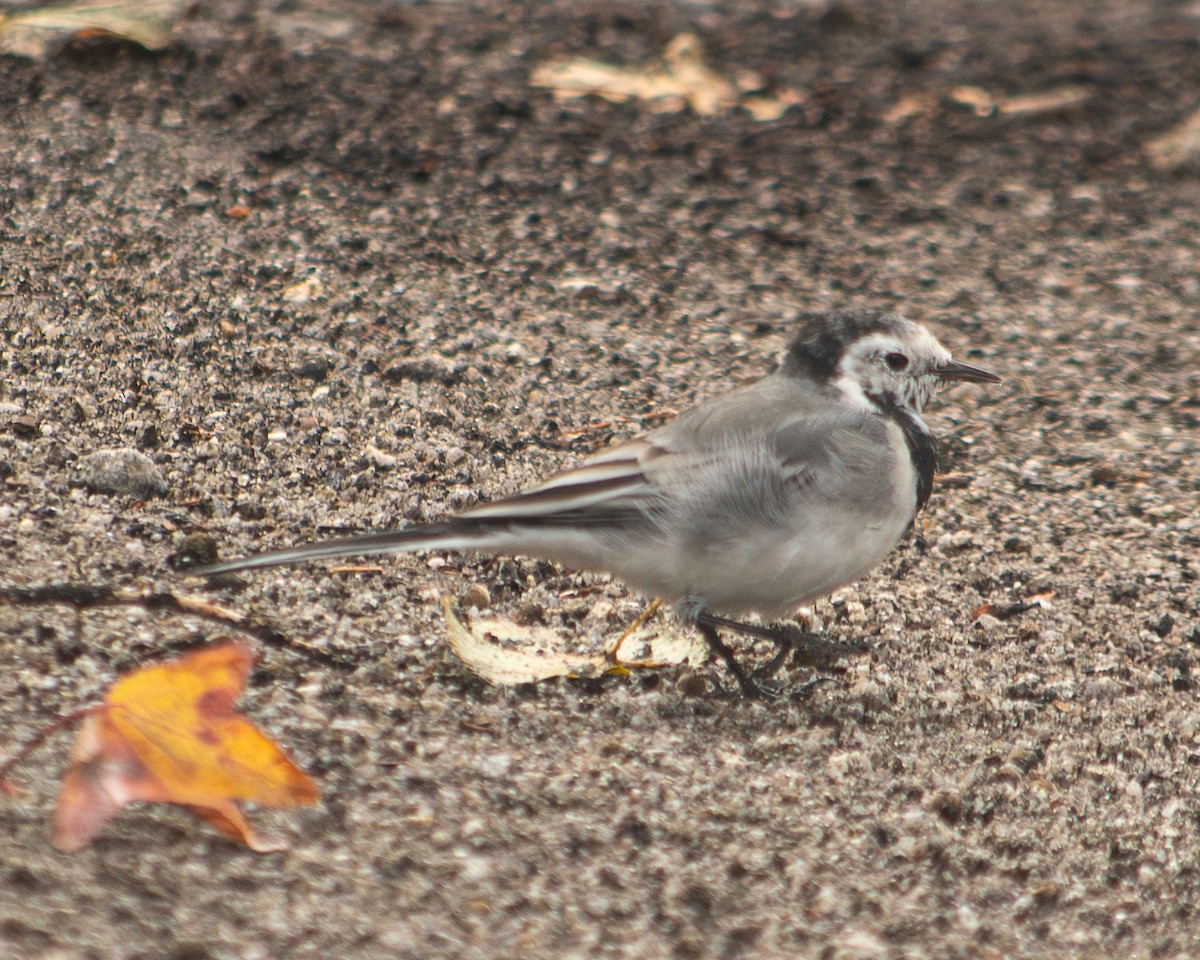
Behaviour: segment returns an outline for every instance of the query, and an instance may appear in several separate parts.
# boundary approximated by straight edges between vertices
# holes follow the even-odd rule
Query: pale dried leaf
[[[0,50],[32,57],[42,57],[48,42],[63,34],[97,32],[132,41],[150,49],[161,49],[167,45],[173,25],[185,6],[182,0],[126,0],[126,2],[88,2],[61,4],[27,9],[9,14],[0,14]]]
[[[287,302],[300,303],[305,303],[325,298],[326,292],[325,286],[319,278],[314,276],[310,276],[284,289],[282,299]]]
[[[805,102],[803,96],[792,90],[784,89],[776,96],[755,95],[751,96],[743,96],[739,102],[740,106],[748,112],[755,121],[762,122],[767,122],[781,118],[791,107],[799,105]]]
[[[1189,167],[1200,168],[1200,109],[1165,134],[1146,143],[1145,150],[1152,166],[1163,171],[1176,171]]]
[[[641,69],[627,69],[584,58],[540,65],[532,72],[531,83],[535,86],[548,88],[558,100],[595,95],[614,102],[642,100],[667,110],[677,110],[688,104],[701,116],[712,115],[737,104],[737,90],[733,83],[705,65],[702,47],[696,35],[685,33],[672,38],[661,61]]]
[[[452,600],[446,596],[442,601],[451,649],[470,671],[488,682],[497,685],[533,683],[556,677],[589,678],[601,676],[620,668],[647,668],[702,661],[706,655],[705,648],[688,631],[666,631],[659,627],[645,625],[627,635],[618,636],[605,645],[605,653],[583,654],[565,649],[567,639],[553,629],[520,625],[501,618],[476,619],[467,624],[455,613]]]
[[[245,618],[241,613],[202,598],[176,594],[175,598],[180,610],[196,613],[203,616],[238,624],[244,622]]]
[[[1011,117],[1043,114],[1080,105],[1092,96],[1092,90],[1078,85],[1067,85],[1042,92],[1011,97],[997,97],[983,87],[964,85],[951,90],[949,96],[953,102],[970,107],[976,115],[982,117],[1002,115]]]
[[[955,103],[972,108],[975,114],[982,117],[991,115],[995,112],[997,105],[995,97],[986,89],[978,86],[964,85],[953,88],[949,94],[950,99]]]
[[[700,664],[707,658],[707,645],[696,631],[683,629],[676,626],[665,627],[661,624],[643,624],[637,628],[617,637],[605,647],[610,661],[619,666],[633,669],[671,666],[686,663]]]
[[[450,597],[442,600],[447,623],[449,644],[456,655],[473,673],[492,684],[511,685],[537,682],[556,677],[595,677],[605,672],[609,664],[603,655],[583,655],[562,650],[563,639],[554,631],[547,628],[523,626],[500,618],[477,619],[465,625],[456,614]]]
[[[1011,116],[1041,114],[1078,106],[1087,101],[1092,95],[1092,90],[1078,85],[1067,85],[1039,93],[1023,95],[1009,98],[1001,98],[996,105],[1001,114]]]
[[[898,123],[915,116],[926,115],[933,113],[936,106],[936,99],[933,95],[926,93],[904,93],[895,105],[885,113],[883,119],[889,123]]]
[[[704,60],[704,50],[699,40],[694,34],[684,33],[678,35],[669,42],[664,54],[665,74],[681,86],[678,94],[685,97],[696,112],[703,116],[716,114],[736,103],[737,91],[733,84],[707,66]]]
[[[601,282],[598,278],[590,276],[575,276],[562,279],[557,284],[557,289],[569,292],[576,293],[584,291],[598,290],[601,286]]]

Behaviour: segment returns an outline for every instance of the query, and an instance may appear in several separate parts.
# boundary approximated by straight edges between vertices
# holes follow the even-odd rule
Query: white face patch
[[[868,397],[861,382],[848,374],[843,373],[830,382],[831,386],[839,392],[848,403],[857,408],[871,412],[875,411],[876,407]]]
[[[906,322],[893,332],[875,332],[856,340],[847,347],[839,361],[836,375],[830,382],[851,404],[864,409],[876,409],[879,402],[888,402],[919,415],[937,387],[936,369],[951,359],[949,352],[925,329],[911,322]]]

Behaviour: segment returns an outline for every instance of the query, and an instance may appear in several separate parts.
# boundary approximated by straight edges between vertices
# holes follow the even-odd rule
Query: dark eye
[[[909,364],[909,360],[904,354],[897,352],[893,352],[886,355],[884,359],[889,368],[893,371],[897,372],[905,370]]]

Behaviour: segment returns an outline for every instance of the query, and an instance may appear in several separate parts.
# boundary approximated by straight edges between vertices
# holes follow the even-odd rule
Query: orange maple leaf
[[[58,849],[72,852],[87,846],[120,809],[132,801],[169,802],[182,805],[223,833],[258,851],[279,850],[283,845],[254,833],[234,801],[251,801],[266,806],[285,808],[315,803],[320,794],[314,782],[290,760],[274,742],[233,709],[256,658],[246,645],[226,640],[171,661],[134,672],[113,684],[105,703],[86,716],[71,756],[72,764],[64,776],[56,807],[53,840]]]

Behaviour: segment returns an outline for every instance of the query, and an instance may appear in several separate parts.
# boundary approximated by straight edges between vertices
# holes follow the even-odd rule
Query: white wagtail
[[[444,549],[525,555],[553,560],[575,568],[610,572],[645,594],[672,601],[683,624],[696,626],[749,694],[767,692],[754,676],[744,672],[717,632],[722,628],[775,641],[781,648],[772,669],[806,636],[786,626],[762,626],[729,619],[753,613],[771,621],[866,574],[893,549],[930,496],[937,459],[936,442],[920,413],[938,386],[949,381],[999,382],[993,373],[958,361],[922,326],[892,313],[845,311],[801,315],[801,329],[772,375],[693,408],[662,427],[599,452],[521,493],[470,508],[439,522],[285,548],[197,569],[198,574],[211,575],[333,557]]]

